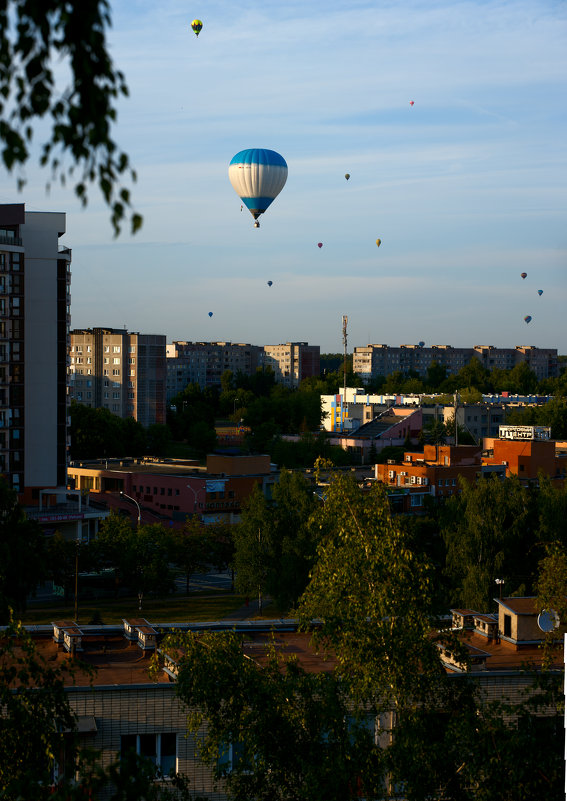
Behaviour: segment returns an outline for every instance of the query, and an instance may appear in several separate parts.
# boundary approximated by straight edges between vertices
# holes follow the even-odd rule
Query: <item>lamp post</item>
[[[495,581],[496,584],[499,585],[499,595],[500,601],[502,598],[502,586],[504,583],[504,579],[496,578]]]
[[[125,498],[135,503],[138,511],[137,523],[138,527],[141,525],[141,509],[139,504],[137,500],[136,499],[131,497],[122,491],[120,491],[120,496]]]

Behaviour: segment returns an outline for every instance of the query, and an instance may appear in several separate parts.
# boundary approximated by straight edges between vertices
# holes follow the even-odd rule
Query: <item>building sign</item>
[[[511,440],[550,440],[551,436],[551,430],[549,427],[537,426],[525,426],[499,425],[499,438]]]
[[[51,514],[39,515],[36,519],[40,522],[62,522],[75,521],[84,519],[84,514],[80,513],[71,513],[67,514]]]

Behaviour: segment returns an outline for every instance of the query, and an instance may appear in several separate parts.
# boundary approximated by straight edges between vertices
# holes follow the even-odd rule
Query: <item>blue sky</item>
[[[114,238],[105,206],[93,191],[87,211],[80,208],[69,188],[44,193],[45,176],[30,165],[27,190],[19,196],[2,181],[2,202],[25,202],[28,209],[67,212],[66,244],[73,249],[72,327],[111,326],[183,340],[225,340],[263,345],[301,339],[321,346],[322,352],[342,351],[341,315],[349,316],[349,349],[369,343],[515,346],[527,343],[567,353],[567,3],[544,0],[349,2],[294,0],[182,2],[178,0],[113,0],[110,52],[129,83],[130,99],[121,102],[114,136],[139,172],[133,200],[145,219],[141,233]],[[262,219],[258,231],[228,181],[228,163],[235,153],[246,147],[268,147],[284,155],[289,169],[287,184]],[[204,21],[198,39],[189,27],[193,17]]]

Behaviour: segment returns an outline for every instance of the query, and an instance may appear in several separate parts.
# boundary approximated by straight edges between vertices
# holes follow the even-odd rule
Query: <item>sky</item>
[[[1,173],[0,202],[25,202],[27,210],[66,212],[67,231],[61,242],[72,249],[72,328],[106,326],[166,336],[168,340],[245,342],[261,346],[301,340],[320,346],[322,352],[343,352],[342,315],[348,315],[348,351],[369,343],[512,347],[525,344],[567,350],[567,3],[548,0],[391,0],[385,3],[362,0],[206,0],[111,0],[110,52],[115,66],[125,74],[131,95],[120,102],[113,137],[128,154],[139,178],[132,189],[134,208],[145,217],[141,232],[114,237],[107,209],[94,189],[85,211],[68,186],[45,192],[46,174],[30,163],[25,191],[17,193],[14,179]],[[235,153],[249,147],[267,147],[283,155],[289,167],[286,185],[256,227],[228,180],[228,164]],[[198,38],[189,27],[194,17],[204,22]]]

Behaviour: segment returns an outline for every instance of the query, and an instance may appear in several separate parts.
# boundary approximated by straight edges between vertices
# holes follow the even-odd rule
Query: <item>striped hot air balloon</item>
[[[255,221],[254,226],[259,227],[258,217],[268,208],[286,183],[288,170],[286,161],[280,154],[272,150],[259,148],[250,148],[239,152],[232,159],[229,165],[229,179],[234,189],[251,213]]]

